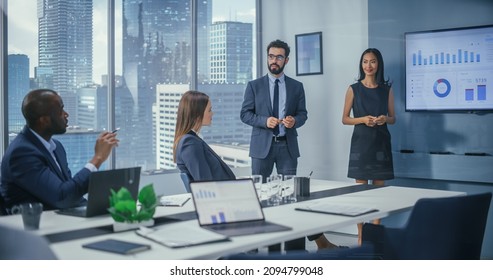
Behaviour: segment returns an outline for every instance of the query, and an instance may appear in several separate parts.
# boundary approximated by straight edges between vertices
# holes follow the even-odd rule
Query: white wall
[[[307,100],[308,120],[304,126],[298,130],[301,156],[299,160],[298,175],[306,175],[313,169],[313,177],[333,180],[350,181],[347,177],[349,146],[353,127],[343,125],[341,120],[345,94],[348,86],[354,82],[358,74],[358,66],[360,55],[368,46],[368,7],[367,0],[348,0],[344,1],[336,0],[262,0],[262,28],[263,74],[266,74],[267,68],[265,59],[266,47],[272,40],[279,39],[288,43],[291,48],[290,60],[285,69],[286,75],[301,81],[304,85]],[[323,75],[296,76],[296,62],[295,35],[322,31],[323,59]]]

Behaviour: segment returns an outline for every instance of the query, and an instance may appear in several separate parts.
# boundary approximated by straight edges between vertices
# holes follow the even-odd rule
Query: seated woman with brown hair
[[[204,93],[197,91],[187,91],[182,97],[179,103],[177,115],[175,134],[173,151],[175,161],[179,170],[187,175],[189,181],[220,180],[235,179],[235,175],[225,162],[221,159],[199,135],[202,126],[208,126],[211,124],[213,115],[211,102],[208,96]]]

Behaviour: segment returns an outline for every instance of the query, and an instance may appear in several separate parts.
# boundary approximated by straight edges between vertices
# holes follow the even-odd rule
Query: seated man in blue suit
[[[91,160],[73,177],[69,169],[65,149],[60,142],[52,138],[53,135],[65,133],[68,125],[68,114],[64,109],[62,98],[55,91],[48,89],[39,89],[29,92],[25,97],[22,104],[22,112],[27,124],[23,129],[9,145],[2,160],[0,193],[3,197],[7,210],[18,204],[30,202],[41,202],[45,210],[71,207],[76,206],[84,201],[83,196],[88,190],[89,173],[96,171],[109,156],[112,150],[119,143],[114,133],[104,132],[99,135],[95,145],[95,153]]]
[[[174,143],[173,152],[174,150],[174,159],[179,170],[187,175],[190,181],[220,180],[235,179],[235,175],[225,162],[215,153],[205,141],[201,139],[198,135],[202,126],[207,126],[211,124],[213,115],[211,102],[206,94],[196,91],[187,91],[182,97],[179,103],[177,115]]]

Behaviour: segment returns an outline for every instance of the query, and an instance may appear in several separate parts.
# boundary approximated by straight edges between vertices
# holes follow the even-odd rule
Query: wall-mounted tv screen
[[[493,110],[493,25],[462,28],[405,33],[406,81],[406,111],[448,110],[453,111],[468,111]]]

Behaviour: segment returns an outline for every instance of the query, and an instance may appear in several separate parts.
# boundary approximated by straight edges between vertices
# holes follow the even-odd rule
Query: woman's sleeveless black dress
[[[394,179],[392,154],[391,149],[391,136],[386,124],[369,127],[364,124],[359,124],[354,126],[353,134],[351,140],[348,174],[349,178],[365,180],[387,180]],[[388,111],[388,100],[390,87],[385,85],[380,85],[376,88],[367,88],[360,82],[351,85],[354,95],[352,110],[354,118],[362,117],[369,115],[377,117],[381,115],[387,115]]]

